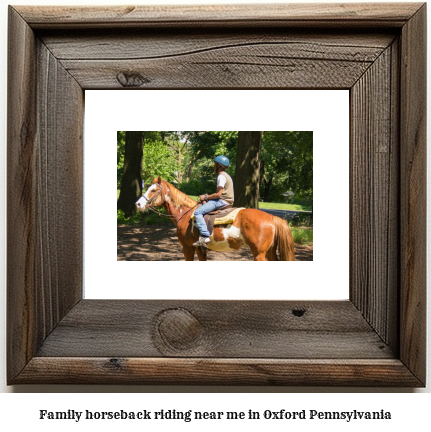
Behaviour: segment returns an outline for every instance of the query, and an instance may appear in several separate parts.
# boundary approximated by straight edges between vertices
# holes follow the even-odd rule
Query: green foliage
[[[312,212],[303,212],[305,213],[300,213],[296,215],[295,216],[290,222],[290,225],[296,227],[312,227],[313,225],[313,216]]]
[[[181,190],[190,195],[198,195],[204,193],[211,193],[215,191],[215,175],[213,169],[213,161],[216,156],[222,154],[230,158],[229,174],[235,179],[236,157],[238,131],[144,131],[143,178],[147,187],[155,175],[160,175],[165,179],[173,183]],[[294,191],[295,199],[288,204],[300,204],[303,209],[312,210],[313,188],[313,133],[309,131],[268,131],[263,133],[261,156],[261,178],[260,191],[261,199],[267,202],[288,203],[287,197],[282,194],[288,191]],[[125,132],[119,131],[117,135],[117,188],[120,188],[124,162]],[[301,200],[310,203],[303,207]]]
[[[117,189],[121,189],[121,183],[122,179],[124,162],[125,142],[125,132],[123,131],[118,131],[117,134]]]
[[[308,199],[296,199],[296,198],[290,201],[289,202],[290,205],[301,207],[297,209],[299,210],[308,211],[313,211],[313,201],[312,199],[306,200]]]
[[[125,215],[123,211],[118,209],[117,212],[117,224],[121,224],[136,225],[142,224],[142,222],[141,213],[138,212],[131,217],[126,219]]]
[[[166,146],[164,142],[158,141],[148,141],[146,140],[144,144],[143,153],[143,158],[142,177],[146,185],[150,184],[155,176],[159,175],[164,179],[170,182],[175,181],[175,173],[178,169],[178,165],[176,160],[170,149]]]
[[[313,133],[309,131],[270,131],[263,134],[261,157],[261,197],[268,201],[286,202],[286,197],[282,194],[288,191],[294,191],[295,198],[312,200],[313,182]]]
[[[230,161],[230,165],[227,171],[233,178],[235,174],[236,156],[236,151],[238,135],[238,131],[191,131],[189,132],[182,132],[183,139],[187,140],[187,153],[184,159],[184,175],[183,180],[179,186],[182,191],[188,194],[197,195],[204,193],[212,193],[215,189],[215,176],[213,168],[214,164],[214,158],[218,155],[224,155],[228,157]]]
[[[295,245],[296,244],[312,244],[313,242],[313,228],[303,228],[291,227],[291,230]]]
[[[169,223],[172,223],[170,219],[160,216],[156,213],[150,212],[151,211],[143,212],[138,212],[131,217],[130,218],[126,218],[122,210],[117,210],[117,224],[120,225],[157,225]],[[162,214],[165,214],[164,210],[160,210]]]

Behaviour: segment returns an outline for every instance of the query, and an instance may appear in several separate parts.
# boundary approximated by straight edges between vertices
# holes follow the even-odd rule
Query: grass
[[[262,209],[284,210],[303,211],[311,211],[312,209],[312,205],[303,203],[304,204],[282,203],[272,203],[260,202],[259,204],[259,208]]]
[[[301,227],[291,227],[291,230],[294,241],[295,244],[299,244],[304,245],[313,244],[313,228]]]
[[[312,211],[312,202],[308,201],[299,201],[295,203],[277,203],[259,202],[259,209],[266,209],[281,210],[304,211]],[[194,196],[190,195],[192,199],[197,200],[198,196]]]

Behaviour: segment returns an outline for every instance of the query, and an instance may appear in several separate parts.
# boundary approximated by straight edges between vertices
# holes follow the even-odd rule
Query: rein
[[[178,223],[185,215],[198,206],[199,202],[194,206],[188,210],[178,218],[177,216],[171,215],[166,215],[161,213],[161,212],[151,205],[158,197],[161,193],[163,188],[163,185],[159,185],[158,183],[154,183],[159,187],[157,194],[152,197],[151,200],[147,200],[148,202],[146,206],[146,208],[147,208],[158,214],[159,216],[171,219],[172,220],[176,219]]]

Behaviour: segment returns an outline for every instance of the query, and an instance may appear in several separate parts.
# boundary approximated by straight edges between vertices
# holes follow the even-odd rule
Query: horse
[[[232,224],[224,225],[215,225],[209,243],[205,246],[210,250],[225,252],[234,251],[246,246],[250,248],[255,261],[291,261],[295,261],[294,243],[290,228],[285,220],[256,209],[245,209],[239,211]],[[136,203],[137,211],[143,211],[148,208],[153,210],[157,207],[164,207],[168,216],[176,225],[178,238],[186,261],[193,261],[196,252],[200,261],[206,261],[206,251],[204,247],[196,247],[192,244],[198,240],[199,232],[192,218],[193,211],[198,205],[196,201],[159,176],[154,178],[152,183],[141,198]]]

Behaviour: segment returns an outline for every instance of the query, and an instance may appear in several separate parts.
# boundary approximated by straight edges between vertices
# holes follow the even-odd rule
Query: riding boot
[[[193,246],[198,247],[202,246],[205,247],[206,247],[206,244],[210,242],[210,238],[209,237],[199,236],[199,237],[198,241],[193,244]]]

